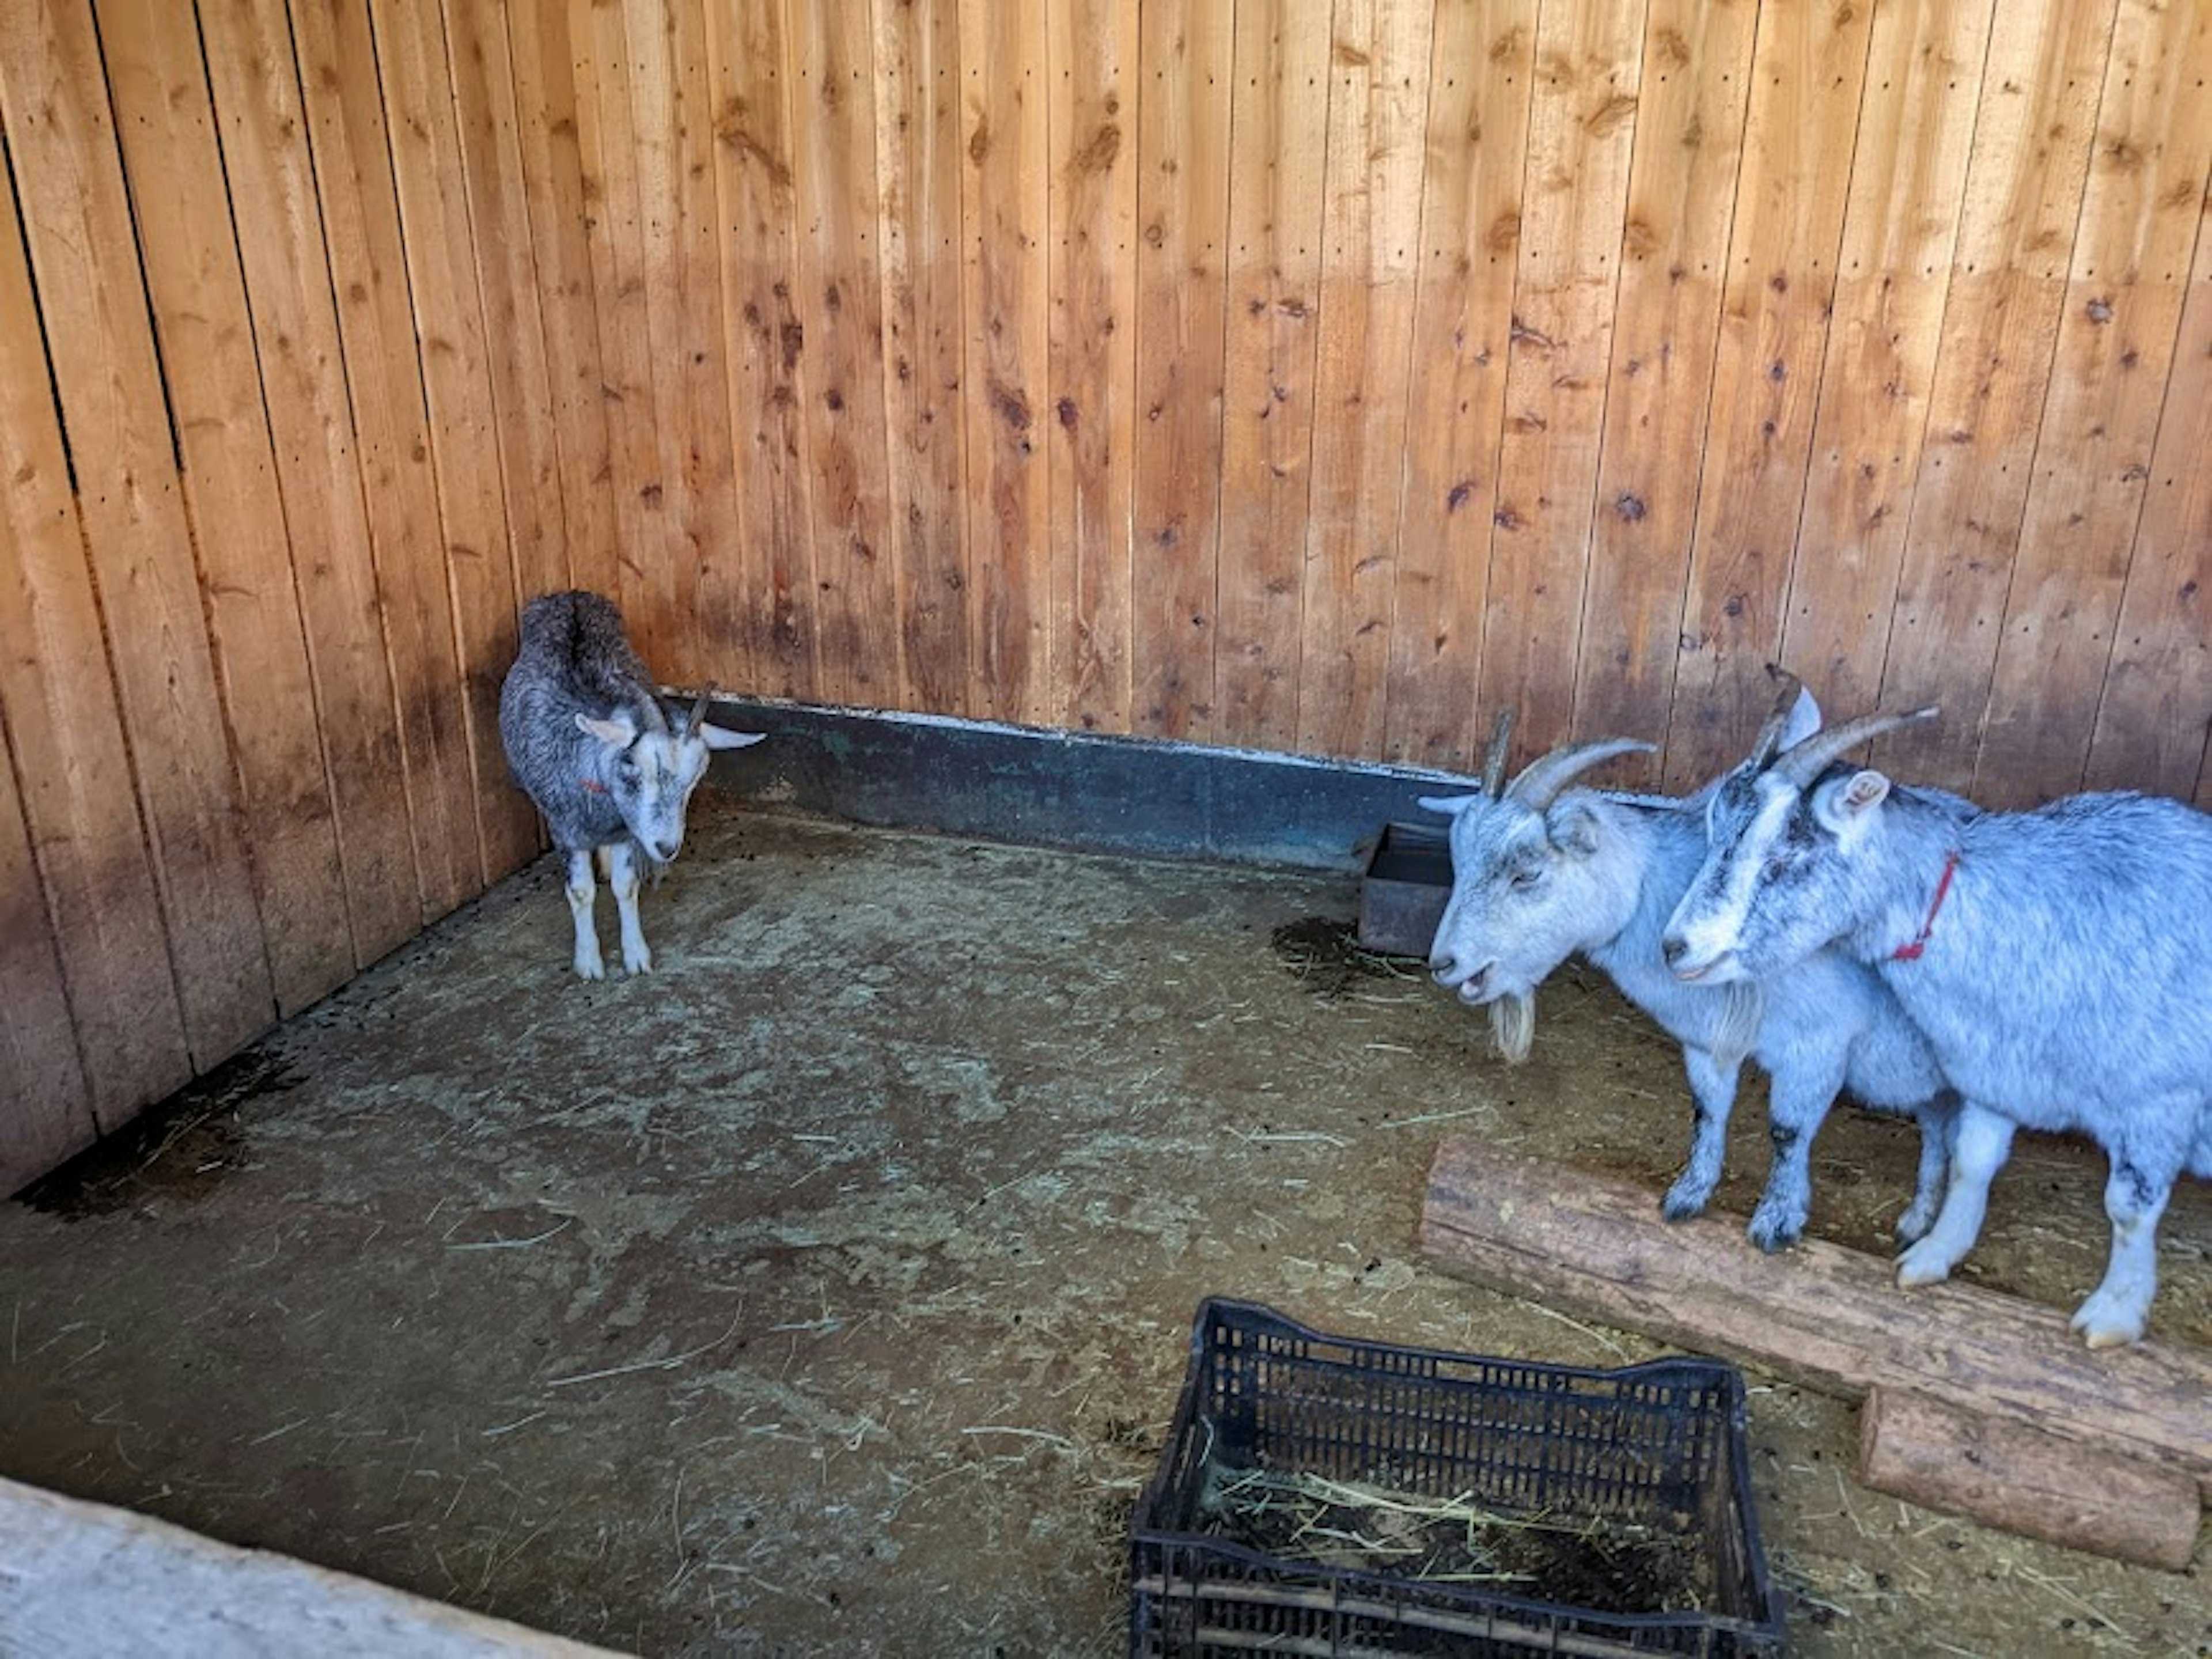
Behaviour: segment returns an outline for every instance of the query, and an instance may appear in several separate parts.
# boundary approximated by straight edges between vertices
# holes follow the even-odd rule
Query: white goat
[[[1942,1279],[1971,1246],[1983,1220],[1989,1175],[2008,1151],[2014,1126],[2087,1133],[2109,1154],[2106,1206],[2113,1232],[2108,1272],[2071,1322],[2093,1347],[2141,1338],[2156,1285],[2155,1228],[2180,1172],[2212,1173],[2212,819],[2175,801],[2128,793],[2075,796],[2029,812],[1980,812],[1936,792],[1896,787],[1882,773],[1831,765],[1853,747],[1905,722],[1932,716],[1933,708],[1858,719],[1782,750],[1766,741],[1709,802],[1707,855],[1666,931],[1664,954],[1680,978],[1705,984],[1771,975],[1820,950],[1840,950],[1881,974],[1965,1098],[1943,1210],[1930,1231],[1899,1260],[1901,1284]]]
[[[1833,953],[1822,953],[1762,981],[1712,988],[1686,986],[1667,970],[1659,935],[1705,854],[1702,800],[1603,794],[1565,785],[1592,765],[1651,745],[1620,738],[1553,751],[1499,789],[1510,718],[1501,717],[1487,760],[1481,794],[1421,801],[1424,807],[1449,815],[1455,887],[1430,957],[1435,979],[1471,1005],[1489,1004],[1499,1048],[1510,1061],[1527,1056],[1535,986],[1570,955],[1580,951],[1680,1045],[1695,1107],[1690,1161],[1662,1204],[1670,1220],[1697,1215],[1705,1207],[1722,1173],[1728,1123],[1743,1060],[1753,1057],[1769,1074],[1772,1161],[1767,1186],[1747,1231],[1763,1250],[1776,1250],[1800,1236],[1809,1214],[1811,1144],[1840,1089],[1876,1109],[1917,1117],[1923,1139],[1915,1197],[1896,1229],[1909,1242],[1928,1228],[1942,1188],[1955,1101],[1927,1049],[1872,971]],[[1771,722],[1778,732],[1792,718],[1798,734],[1818,726],[1819,709],[1804,696]]]

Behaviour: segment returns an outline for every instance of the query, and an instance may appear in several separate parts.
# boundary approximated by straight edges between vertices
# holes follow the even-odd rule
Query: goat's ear
[[[1569,795],[1553,805],[1546,814],[1547,834],[1554,848],[1577,856],[1588,856],[1597,851],[1601,830],[1600,817],[1587,798]]]
[[[1814,799],[1814,815],[1823,827],[1840,836],[1846,836],[1867,825],[1892,788],[1889,779],[1875,770],[1861,770],[1820,790]]]
[[[637,736],[635,726],[628,719],[600,720],[592,718],[580,711],[574,717],[578,728],[600,741],[617,747],[628,747]]]
[[[711,750],[732,750],[746,747],[763,740],[767,734],[734,732],[702,723],[697,733]]]
[[[1810,691],[1801,685],[1796,698],[1786,720],[1778,743],[1778,750],[1786,750],[1795,746],[1820,729],[1824,721],[1821,710]]]
[[[1471,807],[1487,798],[1479,794],[1452,797],[1422,797],[1416,803],[1421,810],[1455,818]]]

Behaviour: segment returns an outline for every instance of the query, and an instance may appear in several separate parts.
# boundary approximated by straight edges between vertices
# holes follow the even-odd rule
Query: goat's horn
[[[1500,796],[1514,719],[1513,710],[1509,707],[1499,713],[1494,724],[1482,771],[1482,793],[1493,801]]]
[[[1801,789],[1808,787],[1832,762],[1877,736],[1908,724],[1934,717],[1939,710],[1933,705],[1907,711],[1870,714],[1814,733],[1775,760],[1772,770]]]
[[[1615,738],[1557,750],[1538,759],[1520,774],[1506,791],[1507,796],[1539,812],[1546,810],[1565,786],[1577,775],[1607,760],[1628,753],[1653,752],[1656,746],[1645,741]]]
[[[683,735],[688,738],[696,735],[702,724],[714,690],[711,683],[700,691],[686,719],[683,730]]]
[[[1763,770],[1774,760],[1780,738],[1802,690],[1798,676],[1770,662],[1766,670],[1777,685],[1778,696],[1771,713],[1759,732],[1750,755],[1753,770]]]

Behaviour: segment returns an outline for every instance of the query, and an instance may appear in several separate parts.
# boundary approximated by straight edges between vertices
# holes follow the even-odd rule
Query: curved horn
[[[702,725],[714,690],[714,685],[710,682],[699,694],[684,721],[682,735],[688,738],[696,735]]]
[[[1655,745],[1639,739],[1610,738],[1556,750],[1534,762],[1514,780],[1505,794],[1536,811],[1544,811],[1569,782],[1582,773],[1607,760],[1628,753],[1653,752]]]
[[[1936,716],[1938,707],[1932,705],[1908,711],[1867,715],[1814,733],[1778,757],[1774,763],[1772,770],[1801,789],[1808,787],[1832,762],[1875,737],[1902,726]]]
[[[1486,756],[1481,782],[1483,795],[1493,800],[1500,796],[1514,717],[1511,708],[1501,711],[1497,718]]]
[[[1764,770],[1775,758],[1779,740],[1796,702],[1802,686],[1798,676],[1770,662],[1766,671],[1778,690],[1772,710],[1759,733],[1749,757],[1753,771]]]

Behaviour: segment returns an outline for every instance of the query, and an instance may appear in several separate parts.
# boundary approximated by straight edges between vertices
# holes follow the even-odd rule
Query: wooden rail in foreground
[[[1853,1400],[1880,1389],[1884,1407],[1869,1431],[1872,1483],[1911,1480],[1906,1496],[2070,1546],[2164,1566],[2186,1563],[2203,1492],[2212,1492],[2212,1357],[2196,1348],[2154,1342],[2093,1353],[2069,1330],[2064,1313],[1967,1285],[1950,1283],[1902,1293],[1886,1261],[1814,1239],[1770,1258],[1746,1246],[1737,1221],[1713,1214],[1684,1224],[1662,1222],[1653,1194],[1632,1184],[1545,1163],[1467,1137],[1443,1142],[1433,1163],[1422,1222],[1422,1249],[1443,1270],[1699,1351],[1720,1352]],[[2150,1511],[2124,1529],[2094,1506],[2068,1515],[2034,1498],[2036,1489],[2067,1467],[2073,1484],[2122,1486]],[[1976,1435],[1916,1434],[1908,1395],[1946,1421],[1984,1424]],[[2082,1475],[2091,1459],[2106,1465],[2103,1483]]]

